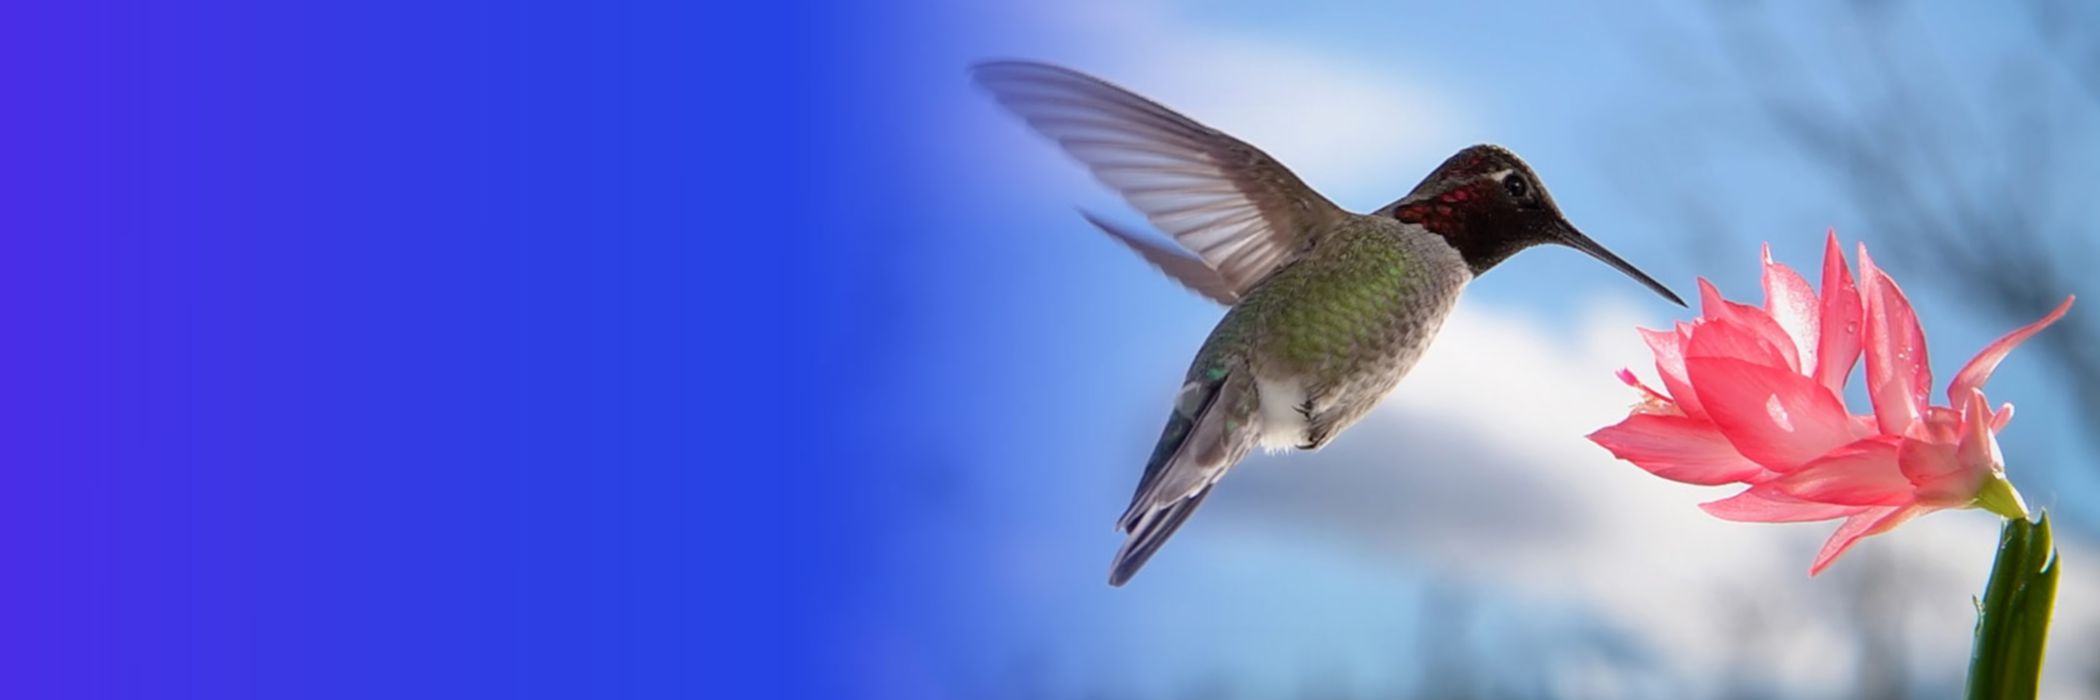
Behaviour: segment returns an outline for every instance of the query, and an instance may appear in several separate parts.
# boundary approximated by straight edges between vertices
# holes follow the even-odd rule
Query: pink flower
[[[2026,506],[2006,479],[1996,437],[2013,415],[2010,403],[1992,412],[1981,389],[1991,373],[2013,348],[2067,313],[2072,297],[2043,318],[1991,343],[1958,372],[1947,391],[1948,406],[1930,405],[1931,379],[1923,333],[1903,292],[1859,247],[1860,275],[1856,287],[1833,231],[1827,238],[1820,295],[1797,273],[1763,255],[1765,303],[1761,308],[1727,301],[1705,279],[1700,281],[1702,316],[1667,331],[1640,330],[1653,352],[1663,390],[1648,387],[1624,369],[1618,375],[1644,397],[1625,420],[1590,434],[1590,440],[1657,476],[1698,485],[1746,484],[1749,488],[1731,497],[1701,505],[1709,514],[1735,521],[1792,522],[1846,518],[1813,561],[1810,574],[1818,573],[1861,538],[1885,532],[1914,517],[1943,508],[1981,507],[2008,518],[2027,516]],[[1863,353],[1872,415],[1851,415],[1843,401],[1843,386]]]

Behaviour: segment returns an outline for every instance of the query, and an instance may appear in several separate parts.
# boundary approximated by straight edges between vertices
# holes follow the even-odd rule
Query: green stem
[[[2034,523],[2021,518],[2006,521],[1985,596],[1978,606],[1978,617],[1966,695],[1971,700],[1997,700],[2030,699],[2037,697],[2048,626],[2051,618],[2059,574],[2047,513]]]

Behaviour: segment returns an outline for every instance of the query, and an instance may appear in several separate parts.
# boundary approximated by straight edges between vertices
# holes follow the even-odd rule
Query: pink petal
[[[2002,454],[1991,430],[1992,415],[1983,393],[1977,389],[1971,389],[1964,416],[1963,431],[1957,449],[1957,459],[1971,471],[2002,472],[2003,466]]]
[[[1935,435],[1935,442],[1905,438],[1898,459],[1906,477],[1914,483],[1917,500],[1922,503],[1948,507],[1963,506],[1973,501],[1985,483],[2003,472],[2003,458],[1990,427],[1993,417],[1981,391],[1972,389],[1964,409],[1946,435]],[[1935,407],[1934,411],[1954,412]]]
[[[1860,539],[1864,537],[1885,532],[1924,512],[1925,508],[1917,506],[1892,506],[1871,508],[1850,516],[1826,542],[1811,565],[1810,576],[1817,575]]]
[[[1869,391],[1880,428],[1884,433],[1902,435],[1927,406],[1931,381],[1924,336],[1907,299],[1893,280],[1875,266],[1862,244],[1859,251],[1861,260],[1862,294],[1865,309],[1864,340]]]
[[[1820,331],[1818,338],[1817,361],[1813,370],[1818,381],[1835,394],[1841,393],[1843,385],[1859,356],[1861,348],[1860,325],[1863,314],[1858,290],[1854,284],[1833,229],[1827,235],[1821,294]]]
[[[1963,429],[1963,414],[1959,411],[1941,406],[1928,406],[1918,420],[1914,421],[1904,437],[1940,444],[1953,445],[1959,442]]]
[[[1762,282],[1765,295],[1765,310],[1792,341],[1799,361],[1797,367],[1806,374],[1814,368],[1818,350],[1819,313],[1817,297],[1804,278],[1789,267],[1773,262],[1768,243],[1763,249],[1764,272]]]
[[[1615,455],[1663,478],[1699,485],[1719,485],[1741,481],[1759,473],[1763,468],[1739,455],[1730,443],[1708,421],[1679,416],[1648,414],[1634,414],[1618,424],[1593,432],[1588,438]]]
[[[1697,357],[1738,359],[1757,365],[1793,371],[1778,347],[1761,333],[1725,319],[1707,319],[1691,328],[1689,337],[1683,344],[1683,355],[1686,360]],[[1687,371],[1687,380],[1692,379]]]
[[[1990,376],[2011,350],[2065,315],[2076,297],[2069,296],[2053,311],[2041,319],[2013,331],[1989,344],[1965,365],[1955,376],[1948,388],[1948,397],[1951,404],[1962,402],[1972,389],[1981,389]]]
[[[1913,486],[1898,467],[1898,441],[1881,435],[1841,447],[1806,465],[1799,470],[1757,487],[1776,491],[1800,500],[1850,506],[1882,506],[1907,504],[1912,500]]]
[[[1799,372],[1801,365],[1793,339],[1764,309],[1725,300],[1710,282],[1702,278],[1698,281],[1701,294],[1702,317],[1708,326],[1717,321],[1731,325],[1752,335],[1761,343],[1772,348],[1787,368]]]
[[[2009,402],[2002,405],[1998,411],[1992,416],[1991,429],[1993,433],[2003,432],[2009,422],[2013,416],[2013,405]]]
[[[1701,504],[1701,508],[1714,517],[1737,522],[1797,522],[1818,521],[1847,516],[1866,510],[1861,507],[1806,502],[1775,492],[1753,488],[1728,498]]]
[[[1671,331],[1653,331],[1645,329],[1637,329],[1649,346],[1656,359],[1656,368],[1664,387],[1686,416],[1704,419],[1705,414],[1697,399],[1685,374],[1683,349],[1689,334],[1689,327],[1680,323],[1678,329]]]
[[[1878,429],[1878,425],[1873,416],[1853,415],[1848,423],[1849,431],[1854,439],[1862,439],[1881,434]]]
[[[1910,384],[1904,380],[1886,377],[1882,383],[1868,385],[1868,396],[1873,407],[1877,430],[1887,434],[1903,435],[1917,420],[1918,415],[1911,400]]]
[[[1850,419],[1839,400],[1815,381],[1784,369],[1758,365],[1740,359],[1696,356],[1687,359],[1687,369],[1711,420],[1742,455],[1777,472],[1789,472],[1852,440],[1849,428]]]
[[[1983,472],[1964,465],[1959,458],[1957,445],[1952,443],[1938,443],[1906,438],[1899,445],[1898,464],[1904,476],[1913,484],[1915,497],[1918,502],[1945,505],[1957,505],[1972,499],[1981,483]]]

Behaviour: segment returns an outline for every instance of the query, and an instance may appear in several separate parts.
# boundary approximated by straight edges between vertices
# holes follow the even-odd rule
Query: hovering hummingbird
[[[973,79],[1037,130],[1056,141],[1175,242],[1155,241],[1083,211],[1082,216],[1187,288],[1230,307],[1195,356],[1128,509],[1116,523],[1127,538],[1112,563],[1109,584],[1123,585],[1189,517],[1228,470],[1254,448],[1317,450],[1364,416],[1416,364],[1469,282],[1518,251],[1547,242],[1576,248],[1625,273],[1681,307],[1682,300],[1659,283],[1587,237],[1568,222],[1531,169],[1508,150],[1490,144],[1464,148],[1435,169],[1405,197],[1365,215],[1341,210],[1261,150],[1124,89],[1073,70],[1034,62],[998,61],[974,66]]]

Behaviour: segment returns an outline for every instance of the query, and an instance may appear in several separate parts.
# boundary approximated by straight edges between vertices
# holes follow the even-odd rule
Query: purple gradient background
[[[834,496],[797,476],[836,448],[791,419],[848,364],[822,349],[876,330],[840,323],[853,248],[830,245],[795,204],[822,145],[815,71],[856,17],[807,5],[700,10],[695,3],[340,4],[86,2],[12,6],[0,21],[1,164],[0,327],[6,328],[1,501],[0,694],[9,697],[447,697],[778,696],[795,691],[798,634],[825,606],[803,591],[832,545],[786,546],[825,524],[802,516]]]

